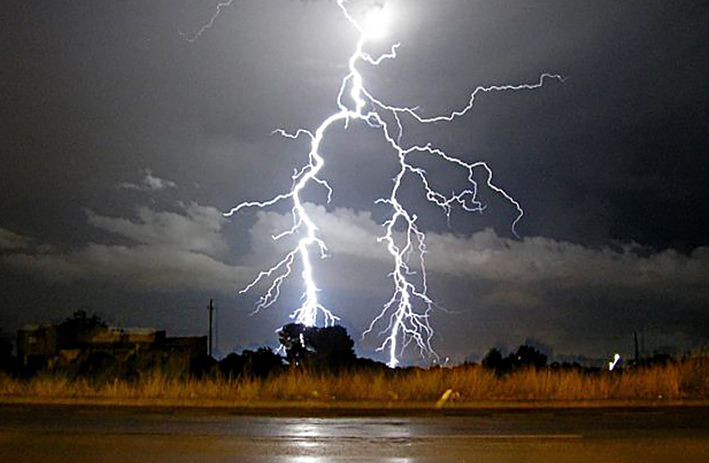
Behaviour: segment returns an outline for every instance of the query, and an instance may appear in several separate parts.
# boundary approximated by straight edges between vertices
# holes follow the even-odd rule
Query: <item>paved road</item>
[[[361,462],[417,463],[422,462],[588,462],[597,463],[620,462],[709,462],[709,408],[597,409],[476,411],[459,414],[432,414],[425,416],[278,417],[233,415],[223,411],[154,411],[123,409],[0,406],[0,462],[142,463],[147,462],[287,462],[292,463]]]

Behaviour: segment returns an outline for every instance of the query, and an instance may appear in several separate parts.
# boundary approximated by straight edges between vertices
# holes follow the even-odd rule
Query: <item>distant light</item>
[[[609,371],[613,371],[619,361],[620,361],[621,357],[617,352],[614,356],[614,357],[613,361],[609,362]]]

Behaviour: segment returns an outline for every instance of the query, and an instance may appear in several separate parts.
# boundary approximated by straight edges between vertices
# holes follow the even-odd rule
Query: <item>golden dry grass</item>
[[[307,401],[334,403],[340,402],[435,403],[445,391],[450,390],[448,404],[488,401],[547,401],[664,400],[709,399],[709,357],[703,356],[661,366],[631,369],[620,372],[602,372],[590,373],[574,370],[531,369],[500,376],[476,366],[392,372],[369,372],[365,371],[330,374],[292,371],[263,380],[252,378],[229,380],[223,378],[191,379],[173,379],[158,373],[145,376],[138,382],[118,381],[96,384],[83,380],[72,381],[60,375],[40,375],[28,380],[19,380],[0,376],[0,398],[67,399],[81,398],[112,399],[168,399],[186,402],[204,400],[214,400],[226,402],[253,403],[276,401],[296,402]]]

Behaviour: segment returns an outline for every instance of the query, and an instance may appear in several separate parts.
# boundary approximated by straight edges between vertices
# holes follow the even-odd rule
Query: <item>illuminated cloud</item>
[[[120,188],[142,191],[156,191],[168,188],[175,188],[177,183],[154,176],[150,169],[144,169],[140,172],[143,176],[140,184],[135,184],[127,182],[124,182],[119,185]]]
[[[91,243],[76,253],[34,255],[26,254],[9,256],[4,259],[7,263],[18,269],[40,274],[49,282],[69,283],[77,281],[94,281],[111,282],[130,291],[137,290],[146,290],[163,292],[193,290],[229,292],[239,283],[239,276],[243,274],[239,268],[227,265],[203,254],[161,245],[113,246]]]
[[[593,285],[620,286],[651,289],[681,281],[685,284],[705,285],[709,283],[709,247],[700,247],[686,255],[673,250],[653,251],[632,243],[615,247],[590,247],[543,237],[528,237],[518,240],[501,237],[490,228],[468,236],[458,236],[447,233],[427,232],[427,270],[442,276],[529,285],[552,282],[559,287]],[[377,239],[384,231],[372,218],[370,213],[341,208],[328,213],[324,207],[309,205],[309,210],[319,225],[333,255],[348,255],[354,258],[385,262],[387,256],[381,254]],[[270,246],[287,248],[287,244],[271,241],[268,231],[287,229],[292,222],[290,214],[258,213],[259,220],[251,230],[252,238],[260,251]]]
[[[136,282],[144,289],[170,290],[215,289],[235,292],[253,278],[264,264],[275,260],[292,245],[293,236],[274,241],[271,236],[275,231],[288,229],[293,224],[291,215],[258,211],[256,222],[249,231],[249,247],[238,252],[238,264],[228,263],[232,252],[226,241],[224,227],[227,222],[217,209],[192,203],[170,212],[139,207],[135,218],[106,217],[87,210],[88,223],[128,242],[117,245],[90,243],[74,253],[40,252],[48,246],[33,246],[31,239],[0,228],[0,248],[23,251],[3,258],[4,262],[56,281],[107,279]],[[636,244],[594,248],[543,237],[532,237],[516,240],[500,237],[490,228],[468,236],[431,232],[427,234],[427,269],[433,278],[484,282],[488,284],[507,284],[504,294],[488,294],[489,301],[542,305],[541,291],[592,288],[623,289],[646,293],[670,292],[680,294],[685,288],[693,286],[700,288],[709,286],[709,247],[699,247],[687,255],[671,249],[653,252]],[[331,256],[326,265],[354,266],[362,273],[342,281],[326,281],[341,289],[358,289],[374,270],[386,278],[387,256],[379,251],[385,245],[376,241],[384,230],[372,218],[370,212],[339,208],[329,213],[324,207],[308,204],[307,209],[320,226],[323,237],[327,240]]]
[[[30,252],[6,256],[3,260],[15,268],[39,275],[49,281],[66,283],[83,280],[94,281],[109,281],[121,286],[145,290],[166,291],[198,290],[228,292],[233,291],[251,274],[243,269],[221,261],[229,249],[221,234],[221,228],[224,222],[220,212],[213,208],[193,203],[181,206],[180,212],[155,211],[144,207],[139,208],[135,219],[100,216],[87,210],[88,222],[95,227],[127,240],[130,244],[110,245],[91,243],[75,252],[41,254]]]
[[[435,311],[439,328],[445,338],[435,342],[442,353],[483,351],[501,340],[514,345],[532,335],[554,344],[559,351],[578,349],[581,341],[585,351],[604,348],[623,349],[628,333],[649,323],[662,328],[659,333],[686,332],[679,339],[691,346],[706,327],[701,311],[709,294],[709,248],[700,247],[687,254],[672,250],[654,251],[635,244],[595,248],[543,237],[530,237],[519,240],[506,239],[489,229],[467,236],[430,232],[427,236],[430,295],[449,312]],[[5,266],[48,282],[68,285],[96,282],[136,293],[184,293],[192,291],[235,296],[264,266],[277,260],[294,236],[275,241],[270,236],[293,225],[291,215],[258,211],[246,242],[228,244],[229,224],[215,208],[192,203],[167,211],[140,207],[134,217],[107,217],[89,211],[87,222],[106,233],[106,241],[90,243],[75,251],[42,251],[46,246],[13,238],[16,251],[0,257]],[[331,257],[317,264],[323,295],[357,336],[362,333],[390,290],[389,263],[376,240],[383,230],[369,212],[340,207],[329,211],[324,207],[306,204],[310,215],[318,221],[323,237],[328,241]],[[281,302],[268,310],[280,314],[290,311],[299,293],[291,288]],[[244,316],[253,310],[257,297],[247,295],[236,305]],[[361,342],[365,349],[376,347],[380,340],[375,333]],[[688,329],[678,327],[676,320],[689,317],[697,321]],[[11,235],[2,231],[3,243]],[[277,327],[271,325],[264,327],[265,333]]]
[[[137,220],[101,216],[87,209],[88,223],[97,228],[131,239],[139,244],[161,246],[214,256],[224,255],[228,251],[228,247],[220,233],[222,227],[225,222],[220,211],[212,207],[206,207],[193,203],[186,205],[180,205],[182,210],[178,212],[156,211],[146,207],[138,207],[137,212]]]

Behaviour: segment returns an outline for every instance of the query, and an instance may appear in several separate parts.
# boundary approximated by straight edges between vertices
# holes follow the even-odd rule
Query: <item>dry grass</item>
[[[447,390],[451,389],[449,404],[485,401],[543,401],[664,400],[709,399],[709,357],[702,356],[667,365],[613,372],[586,373],[581,371],[525,370],[500,377],[477,366],[471,366],[448,369],[415,370],[406,372],[348,372],[337,374],[323,374],[293,371],[264,380],[249,378],[230,380],[218,378],[178,380],[156,373],[145,377],[136,383],[122,381],[94,384],[83,380],[71,381],[59,375],[41,375],[27,381],[13,379],[6,376],[0,378],[0,398],[67,399],[167,399],[187,403],[205,400],[240,403],[316,401],[329,403],[365,401],[383,403],[435,402]]]

